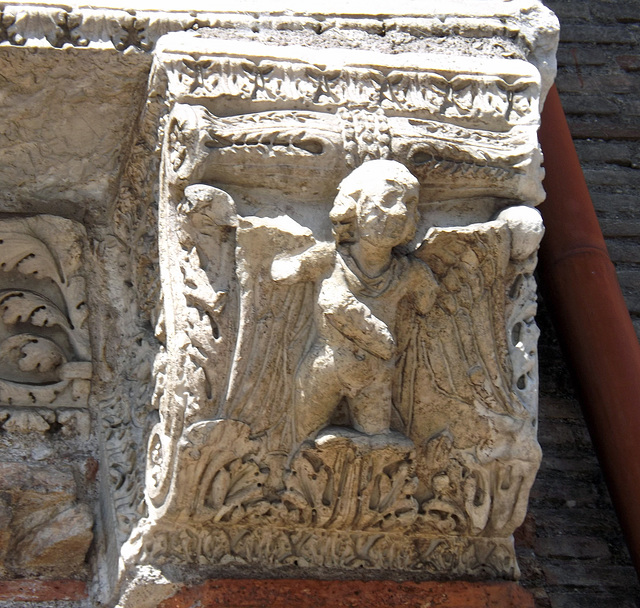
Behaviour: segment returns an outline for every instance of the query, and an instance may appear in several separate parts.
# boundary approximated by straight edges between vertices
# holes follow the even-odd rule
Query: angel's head
[[[417,211],[419,184],[416,178],[401,164],[395,161],[381,160],[374,160],[361,165],[342,181],[330,215],[336,240],[339,245],[363,240],[373,245],[389,248],[407,243],[414,237],[418,220]]]

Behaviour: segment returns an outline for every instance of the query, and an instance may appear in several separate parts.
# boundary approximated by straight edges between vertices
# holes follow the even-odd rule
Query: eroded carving
[[[85,280],[81,273],[83,243],[85,239],[83,228],[75,222],[51,216],[36,216],[31,218],[5,220],[0,223],[0,312],[1,325],[0,348],[0,402],[8,416],[4,429],[46,431],[56,418],[54,412],[44,413],[40,408],[86,408],[92,373],[92,368],[87,319],[88,309],[85,300]],[[30,413],[16,408],[38,408]]]
[[[145,487],[148,514],[135,529],[123,553],[128,563],[249,564],[276,567],[401,569],[419,576],[518,576],[511,534],[522,522],[541,452],[536,440],[537,382],[534,267],[543,224],[534,206],[540,199],[539,151],[535,139],[541,91],[540,72],[521,59],[489,61],[481,70],[459,58],[455,71],[443,57],[382,57],[354,51],[341,55],[285,51],[198,38],[196,54],[187,51],[194,38],[177,35],[160,45],[152,86],[163,91],[171,110],[161,123],[163,139],[159,210],[162,306],[155,332],[163,346],[156,360],[153,405],[160,417],[149,437]]]
[[[542,230],[538,212],[528,207],[506,209],[494,221],[458,228],[431,228],[424,240],[415,243],[419,182],[400,164],[384,160],[365,163],[345,180],[329,214],[336,243],[316,241],[311,231],[289,218],[238,217],[234,201],[224,192],[206,185],[189,186],[175,209],[183,222],[167,270],[181,279],[182,293],[173,292],[173,319],[163,318],[159,332],[167,344],[156,392],[161,419],[151,437],[146,485],[151,515],[138,542],[157,537],[170,521],[187,521],[204,529],[258,525],[290,530],[332,530],[333,541],[351,546],[333,566],[394,567],[366,556],[379,541],[394,547],[398,533],[412,548],[401,567],[424,570],[417,546],[431,536],[449,547],[453,537],[491,538],[503,548],[524,517],[527,497],[541,456],[535,438],[535,379],[519,372],[535,370],[534,350],[522,357],[524,326],[533,327],[534,302],[526,287]],[[258,540],[283,556],[274,563],[292,563],[289,541]],[[516,573],[512,549],[507,550],[500,575]],[[373,530],[384,536],[364,540],[354,533]],[[301,563],[323,565],[327,558],[318,556]],[[172,440],[173,429],[182,428],[179,441]],[[212,257],[227,263],[210,267]],[[318,554],[335,550],[317,545]],[[175,407],[178,389],[182,405]]]
[[[407,165],[421,182],[421,197],[437,200],[490,196],[540,202],[544,195],[541,188],[540,155],[536,135],[543,82],[537,69],[525,60],[494,59],[483,64],[487,71],[479,71],[473,60],[460,65],[460,71],[452,70],[450,62],[439,55],[404,54],[402,61],[367,53],[346,55],[327,54],[327,63],[319,66],[314,54],[301,49],[297,56],[273,48],[265,59],[262,45],[209,41],[205,48],[221,49],[219,53],[194,59],[188,52],[189,36],[175,35],[172,45],[161,49],[162,68],[172,100],[192,106],[216,107],[217,117],[205,112],[199,117],[201,135],[206,133],[204,144],[210,152],[202,168],[209,180],[243,187],[290,188],[305,199],[330,197],[341,178],[366,160],[389,158]],[[278,180],[279,169],[274,166],[291,169],[287,180]],[[173,147],[173,164],[187,152]]]

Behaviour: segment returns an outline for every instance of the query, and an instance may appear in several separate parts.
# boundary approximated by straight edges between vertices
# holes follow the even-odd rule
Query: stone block
[[[540,410],[541,416],[546,420],[562,419],[563,420],[582,420],[583,417],[579,402],[574,398],[564,398],[546,395],[542,395],[540,401]]]
[[[116,563],[121,542],[135,529],[120,556],[128,566],[157,561],[188,575],[205,568],[311,570],[394,570],[404,576],[518,576],[510,535],[521,520],[540,455],[535,435],[537,386],[534,265],[542,227],[532,206],[543,198],[536,132],[539,106],[550,83],[557,23],[538,1],[517,2],[466,3],[403,5],[364,15],[334,4],[330,14],[267,10],[253,14],[224,7],[208,13],[55,8],[2,6],[0,63],[7,71],[1,200],[4,212],[31,213],[49,210],[86,221],[91,235],[101,318],[92,325],[99,338],[93,352],[105,353],[90,415],[101,423],[101,486],[110,563]],[[55,451],[38,444],[31,456],[51,464],[52,480],[44,480],[32,465],[7,493],[5,527],[12,568],[53,576],[57,561],[80,574],[91,535],[91,511],[77,499],[96,478],[98,463],[90,459],[76,472],[55,461]],[[0,414],[4,430],[75,446],[91,436],[88,409],[57,402],[54,414],[10,402]],[[531,605],[530,598],[515,586],[435,585],[409,595],[443,605]],[[48,321],[40,343],[24,342],[17,367],[28,382],[43,371],[47,387],[66,352],[43,342],[53,331]],[[55,379],[72,383],[86,405],[91,369],[89,352],[72,352],[79,323],[67,326],[69,360]],[[614,115],[607,98],[575,102],[573,112]],[[395,606],[399,591],[369,585],[369,603]],[[322,582],[297,603],[314,603],[326,586]],[[66,301],[57,308],[77,314],[81,301]],[[197,29],[200,33],[159,38],[168,31]],[[156,242],[155,201],[159,201],[159,248]],[[574,21],[589,12],[572,2]],[[163,269],[157,284],[156,251]],[[152,324],[163,347],[153,345]],[[26,178],[17,170],[31,162]],[[607,40],[623,36],[611,28]]]
[[[531,493],[532,500],[541,500],[558,504],[568,504],[569,502],[574,506],[591,506],[595,504],[599,496],[592,483],[573,479],[571,493],[567,493],[567,479],[548,479],[541,480],[534,484]]]
[[[640,314],[640,270],[635,268],[629,269],[621,269],[616,272],[629,310],[633,314]]]
[[[627,237],[625,238],[610,238],[606,239],[607,249],[610,257],[614,264],[625,263],[637,263],[637,257],[638,239]]]
[[[549,585],[553,585],[573,587],[591,587],[596,580],[605,581],[608,587],[625,587],[637,585],[637,574],[632,566],[601,565],[586,562],[582,563],[568,563],[555,561],[544,566],[545,577]]]
[[[86,553],[93,537],[92,533],[93,519],[87,505],[77,503],[77,488],[74,473],[69,466],[50,467],[23,463],[0,463],[0,495],[3,500],[3,526],[0,533],[3,543],[4,567],[12,572],[20,573],[45,574],[49,576],[67,576],[81,572]]]
[[[587,118],[575,117],[569,116],[568,121],[571,133],[574,139],[592,139],[634,141],[640,138],[640,127],[634,124],[624,125],[622,121],[617,118],[611,118],[591,117]],[[595,81],[590,84],[596,86]],[[580,85],[579,89],[583,89]]]
[[[542,504],[538,505],[536,509],[536,521],[541,536],[559,536],[564,535],[583,536],[587,537],[597,535],[606,538],[619,532],[619,526],[614,512],[609,509],[581,507],[570,507],[565,504],[561,507],[557,506],[552,507]]]
[[[601,2],[593,3],[591,10],[594,20],[601,23],[614,22],[631,24],[640,22],[640,2],[637,0],[627,0],[623,3],[615,2]]]
[[[552,1],[550,0],[545,3],[558,17],[563,25],[567,22],[575,22],[588,21],[590,17],[590,8],[588,4],[584,2],[580,2],[563,0],[558,0]]]
[[[565,43],[560,45],[558,50],[557,59],[559,68],[567,67],[575,69],[579,66],[603,66],[609,64],[611,60],[611,55],[606,47],[597,47],[587,43],[585,44]]]
[[[627,143],[615,142],[579,141],[575,144],[581,163],[599,163],[616,164],[626,166],[630,166],[633,153],[633,146]]]
[[[561,30],[561,42],[565,43],[572,42],[602,43],[605,44],[636,44],[638,41],[638,35],[631,29],[622,25],[598,25],[569,23],[564,25]]]
[[[558,73],[556,83],[558,90],[561,94],[566,93],[583,93],[592,91],[603,90],[610,94],[618,94],[633,93],[637,91],[639,87],[639,83],[630,75],[626,73],[614,74],[582,74],[573,72],[563,71]]]
[[[624,71],[631,72],[635,72],[640,71],[640,55],[619,55],[615,58],[618,64]]]
[[[593,606],[599,608],[638,608],[640,603],[629,597],[615,595],[595,589],[591,593],[579,592],[554,592],[550,594],[551,608],[583,608],[586,606]]]
[[[552,472],[553,474],[563,473],[567,475],[566,483],[568,484],[572,481],[571,477],[574,475],[592,475],[594,471],[598,471],[598,463],[594,454],[591,454],[579,457],[575,453],[572,457],[560,457],[548,455],[544,458],[541,466],[541,470]]]
[[[605,218],[607,221],[612,220],[620,220],[633,226],[638,221],[636,216],[638,208],[638,198],[632,194],[622,194],[608,191],[604,192],[592,191],[591,197],[599,219]]]
[[[483,43],[468,47],[473,59],[457,50],[455,85],[451,80],[452,58],[435,51],[427,65],[418,54],[389,52],[388,41],[370,40],[383,31],[369,19],[357,34],[363,48],[313,48],[318,38],[305,31],[310,48],[296,49],[184,33],[169,34],[157,44],[152,80],[153,100],[168,98],[158,135],[163,138],[159,216],[162,316],[156,332],[164,347],[154,367],[158,420],[150,435],[145,481],[146,512],[124,549],[128,566],[172,564],[186,571],[193,565],[321,574],[332,570],[396,571],[417,576],[518,577],[511,535],[520,524],[541,451],[535,438],[538,384],[535,286],[532,275],[543,228],[534,205],[541,200],[537,131],[539,104],[547,85],[547,66],[515,56],[487,57]],[[392,22],[394,33],[422,30],[424,37],[458,35],[472,23],[451,13],[445,20],[412,14]],[[555,21],[538,3],[537,44],[544,55],[555,45]],[[467,30],[469,39],[520,27],[519,15]],[[353,24],[345,19],[333,33],[343,35]]]
[[[543,418],[539,423],[539,428],[538,432],[540,441],[543,446],[553,446],[569,448],[573,448],[576,443],[571,433],[570,426],[557,420],[547,420]]]
[[[601,96],[590,95],[582,94],[578,95],[574,94],[565,94],[562,98],[563,109],[567,115],[577,115],[592,114],[596,115],[609,116],[617,114],[620,111],[619,104],[615,99],[611,99]]]
[[[44,569],[61,570],[65,573],[70,574],[82,569],[86,553],[93,538],[92,527],[93,519],[89,509],[86,505],[81,504],[72,506],[57,514],[53,518],[32,527],[14,546],[12,560],[13,565],[17,568],[31,570]]]
[[[592,187],[599,186],[614,186],[621,187],[628,186],[636,188],[640,186],[640,170],[638,169],[624,167],[614,168],[599,168],[585,167],[583,171],[588,184]]]

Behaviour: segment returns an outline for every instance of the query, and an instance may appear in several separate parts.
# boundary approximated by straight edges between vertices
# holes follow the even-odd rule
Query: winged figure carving
[[[431,228],[417,244],[419,182],[404,166],[394,161],[376,160],[365,163],[343,180],[329,214],[335,242],[319,241],[312,230],[288,216],[237,215],[231,196],[208,185],[189,186],[182,204],[181,252],[176,258],[185,281],[182,322],[192,345],[182,349],[194,374],[207,387],[196,394],[182,424],[181,452],[198,443],[205,420],[237,421],[254,443],[252,459],[264,478],[264,493],[274,506],[261,502],[261,512],[286,503],[287,517],[327,489],[311,489],[321,471],[333,489],[340,475],[352,475],[353,467],[326,448],[335,445],[352,459],[365,452],[371,474],[391,487],[413,488],[400,509],[379,501],[397,520],[440,534],[510,534],[520,521],[540,455],[535,436],[535,327],[531,275],[543,227],[537,210],[524,206],[508,208],[491,221],[463,226]],[[372,462],[394,461],[393,472]],[[353,491],[363,493],[362,480],[353,479]],[[294,477],[310,476],[303,488]],[[301,511],[297,521],[310,521]],[[214,261],[223,256],[226,268]],[[382,491],[371,486],[372,497]]]

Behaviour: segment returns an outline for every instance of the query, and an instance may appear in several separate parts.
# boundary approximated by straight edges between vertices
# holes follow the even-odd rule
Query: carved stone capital
[[[215,27],[169,34],[156,43],[143,127],[158,152],[158,242],[161,292],[155,332],[161,345],[153,371],[155,381],[144,487],[146,510],[121,552],[126,569],[171,567],[201,577],[258,568],[265,573],[311,576],[356,571],[430,577],[518,578],[512,535],[524,519],[529,492],[541,458],[537,438],[537,371],[534,268],[543,225],[535,206],[543,199],[541,159],[536,134],[554,63],[554,19],[539,3],[465,3],[471,14],[409,11],[401,17],[328,14],[329,23],[313,28],[310,14],[264,15],[254,30],[239,26],[253,16],[217,14]],[[350,35],[363,42],[356,48],[346,42]],[[241,40],[228,40],[231,27]]]

